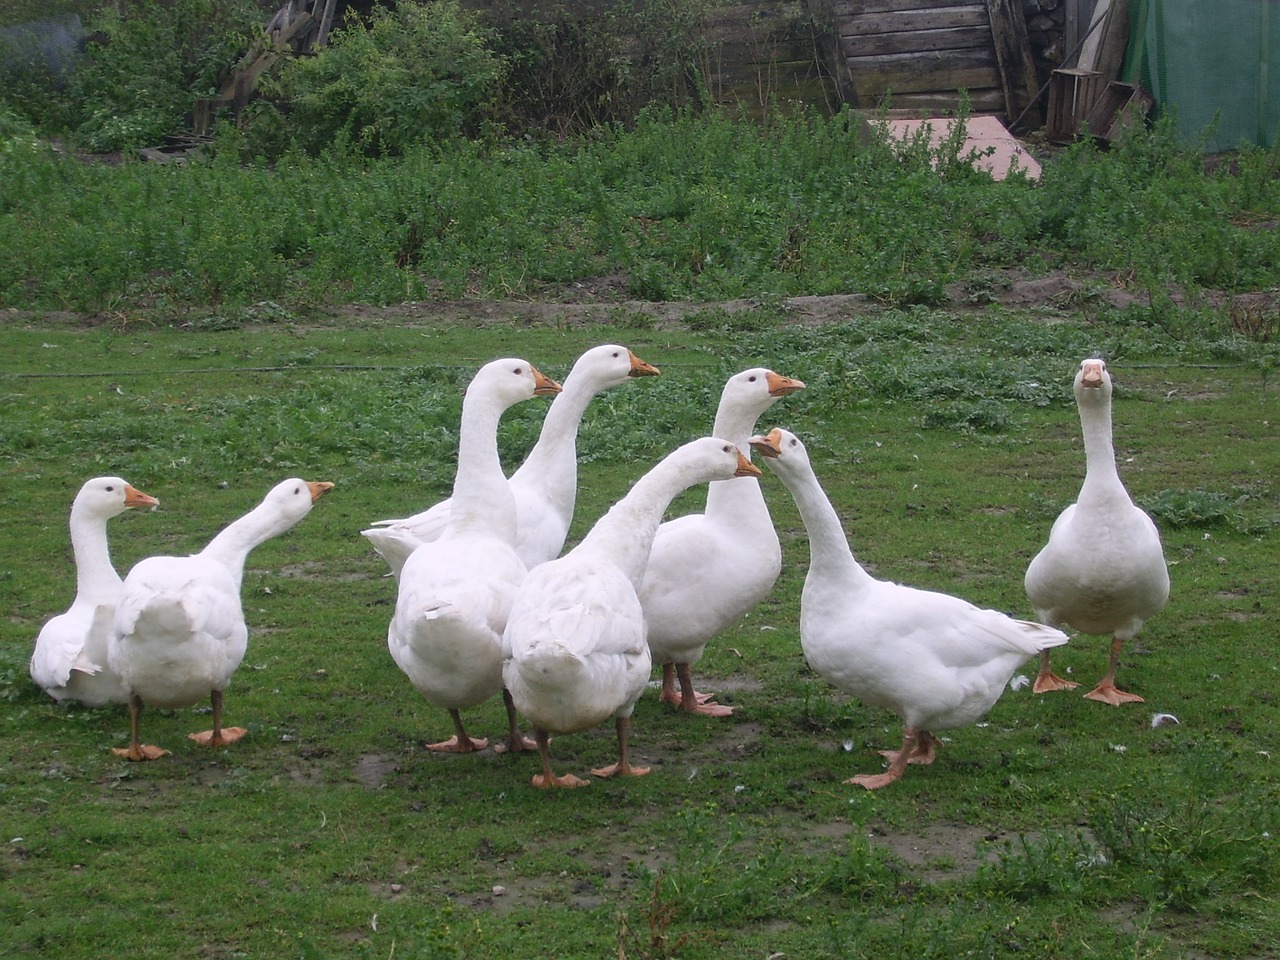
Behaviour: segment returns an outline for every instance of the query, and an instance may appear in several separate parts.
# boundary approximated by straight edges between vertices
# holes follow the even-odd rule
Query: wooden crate
[[[1086,116],[1085,123],[1090,135],[1111,142],[1122,136],[1125,130],[1144,123],[1153,103],[1153,98],[1136,84],[1112,82],[1106,88]]]
[[[1076,69],[1057,69],[1052,72],[1050,79],[1046,134],[1051,141],[1066,143],[1075,139],[1083,122],[1104,91],[1105,86],[1103,75],[1097,71]]]

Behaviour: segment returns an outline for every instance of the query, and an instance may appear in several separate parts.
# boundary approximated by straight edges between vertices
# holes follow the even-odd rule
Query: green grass
[[[1177,319],[1168,284],[1180,284],[1193,307],[1202,290],[1263,290],[1280,285],[1280,233],[1274,226],[1280,203],[1280,154],[1248,150],[1208,174],[1198,153],[1178,147],[1170,127],[1135,134],[1109,153],[1081,143],[1053,158],[1038,183],[1020,178],[997,183],[945,151],[891,149],[882,137],[861,138],[863,121],[851,115],[781,117],[765,126],[726,116],[652,112],[630,129],[600,127],[589,136],[550,144],[515,142],[441,144],[379,162],[334,153],[243,164],[233,141],[222,142],[208,161],[166,166],[133,161],[111,167],[56,153],[34,135],[0,137],[0,306],[99,313],[109,317],[172,316],[195,327],[272,319],[272,303],[288,304],[295,314],[315,305],[544,296],[609,279],[625,298],[657,302],[860,292],[896,306],[942,304],[954,283],[981,299],[1009,268],[1041,273],[1050,267],[1105,277],[1153,298],[1152,312]]]
[[[696,323],[649,328],[522,322],[305,322],[289,314],[203,331],[137,322],[10,324],[0,388],[1,692],[4,754],[0,955],[80,957],[765,957],[1271,957],[1280,938],[1277,907],[1280,714],[1272,607],[1277,590],[1276,393],[1264,377],[1266,345],[1174,336],[1148,312],[1113,313],[1105,324],[1069,311],[870,309],[839,323],[797,326],[783,309],[762,305],[744,325],[706,311]],[[1028,616],[1021,573],[1084,474],[1070,381],[1079,358],[1103,350],[1117,379],[1115,434],[1123,479],[1161,523],[1174,589],[1169,606],[1126,648],[1121,682],[1148,702],[1117,710],[1073,696],[1008,692],[984,723],[952,732],[938,762],[875,794],[844,784],[900,738],[896,718],[837,694],[803,664],[796,627],[808,545],[786,490],[766,474],[764,485],[784,546],[784,571],[769,601],[711,644],[696,676],[738,711],[726,722],[684,720],[646,696],[635,711],[633,749],[651,776],[550,795],[531,788],[532,757],[431,755],[421,744],[449,733],[447,717],[413,691],[384,646],[395,589],[357,531],[370,520],[420,509],[449,492],[461,387],[482,361],[517,352],[558,378],[586,346],[620,339],[664,372],[597,398],[582,427],[581,493],[574,539],[665,451],[708,428],[723,379],[760,362],[808,383],[760,421],[801,433],[860,559],[877,574]],[[112,553],[120,570],[151,554],[193,551],[290,473],[338,485],[296,529],[251,554],[243,589],[251,647],[227,694],[227,719],[251,732],[229,749],[203,753],[184,737],[206,723],[194,710],[145,713],[145,738],[174,752],[157,763],[128,765],[109,752],[127,738],[127,712],[51,704],[28,680],[25,661],[41,622],[67,606],[73,590],[65,512],[81,481],[111,471],[161,499],[159,510],[112,521]],[[611,758],[611,729],[557,738],[556,763],[580,773]],[[537,434],[545,400],[515,407],[501,426],[503,456],[514,465]],[[1054,663],[1089,684],[1105,667],[1105,641],[1077,636]],[[492,702],[466,716],[480,736],[500,730],[501,706]],[[1155,711],[1176,714],[1178,725],[1151,727]]]

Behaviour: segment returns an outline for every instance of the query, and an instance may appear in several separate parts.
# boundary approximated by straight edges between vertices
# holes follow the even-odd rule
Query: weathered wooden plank
[[[935,115],[943,113],[953,113],[958,109],[959,99],[956,90],[947,90],[914,94],[903,94],[895,92],[887,98],[887,103],[891,106],[894,113],[907,113],[915,115]],[[1003,113],[1003,92],[999,88],[990,89],[968,90],[968,102],[971,113]],[[879,106],[879,100],[871,105]]]
[[[771,64],[791,62],[802,62],[813,63],[817,61],[817,55],[813,45],[793,44],[781,44],[766,46],[743,44],[724,44],[712,56],[713,61],[722,64],[741,62],[748,64]]]
[[[1006,102],[1006,114],[1010,122],[1021,114],[1021,107],[1035,100],[1038,90],[1037,77],[1020,0],[986,0],[990,17],[993,40]]]
[[[832,100],[830,88],[818,78],[788,78],[789,82],[776,84],[767,89],[749,78],[730,83],[726,82],[721,84],[721,95],[730,94],[741,100],[760,99],[762,92],[766,99],[770,96],[775,96],[781,99],[813,99],[817,102]]]
[[[908,31],[921,31],[960,27],[989,27],[989,19],[985,4],[973,3],[962,7],[905,11],[880,15],[848,18],[842,23],[846,31],[862,35]]]
[[[998,74],[994,69],[984,70],[976,69],[933,72],[908,71],[860,75],[859,80],[859,94],[861,102],[865,103],[867,97],[878,98],[890,92],[896,95],[930,92],[949,91],[953,99],[958,101],[958,91],[993,90],[1000,93]]]
[[[870,36],[858,35],[841,35],[841,46],[848,56],[867,56],[977,48],[990,48],[991,36],[989,28],[985,26],[970,28],[905,32]]]
[[[727,61],[715,72],[719,82],[731,86],[752,82],[768,82],[774,85],[790,85],[809,77],[818,77],[821,73],[812,61],[765,64],[756,64],[739,61]]]
[[[975,0],[833,0],[833,13],[842,18],[847,18],[914,10],[925,10],[972,5]]]
[[[998,65],[992,49],[970,49],[895,55],[882,55],[846,58],[850,68],[861,73],[877,73],[889,70],[899,70],[905,67],[917,72],[926,72],[930,70],[950,71],[960,69],[987,69],[996,70]]]

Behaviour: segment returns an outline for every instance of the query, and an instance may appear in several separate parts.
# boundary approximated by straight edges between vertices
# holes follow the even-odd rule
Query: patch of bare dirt
[[[379,306],[356,304],[322,307],[309,314],[308,321],[321,325],[355,321],[367,326],[386,324],[404,326],[464,323],[471,326],[507,324],[577,326],[641,322],[653,329],[680,328],[693,316],[715,312],[731,315],[778,306],[798,325],[838,323],[885,308],[884,302],[862,294],[790,297],[766,303],[752,297],[715,302],[657,302],[628,299],[629,281],[624,274],[610,274],[549,288],[525,300],[436,300]],[[995,305],[1021,309],[1061,310],[1089,303],[1119,307],[1151,304],[1151,291],[1132,286],[1130,277],[1103,274],[1081,275],[1058,270],[1032,276],[1017,268],[950,285],[941,307],[960,311],[979,310]],[[1257,340],[1280,336],[1280,291],[1229,294],[1219,291],[1201,291],[1192,296],[1172,288],[1159,293],[1175,305],[1198,304],[1227,309],[1236,330]],[[36,323],[75,326],[112,326],[126,332],[164,325],[181,325],[190,320],[143,311],[113,311],[90,315],[61,311],[25,311],[8,308],[0,317],[12,323]]]

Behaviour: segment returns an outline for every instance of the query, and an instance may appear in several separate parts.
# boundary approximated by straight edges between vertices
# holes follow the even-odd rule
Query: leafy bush
[[[487,47],[485,33],[473,16],[452,0],[435,3],[405,2],[393,11],[381,6],[332,35],[328,44],[313,56],[289,61],[264,88],[274,95],[275,109],[269,114],[281,124],[287,137],[309,152],[317,153],[337,143],[345,143],[370,156],[403,154],[416,144],[440,142],[481,131],[504,68],[501,62]],[[259,116],[260,128],[268,118]]]
[[[165,3],[154,0],[136,0],[132,3],[104,7],[98,18],[88,24],[101,39],[90,45],[81,65],[71,77],[60,100],[66,132],[82,146],[98,153],[163,142],[165,137],[185,129],[196,99],[216,93],[220,82],[250,44],[255,31],[261,30],[261,15],[252,0],[175,0]],[[43,124],[48,118],[36,117]]]
[[[492,47],[507,67],[496,111],[509,135],[542,130],[558,136],[581,134],[599,125],[632,119],[635,107],[625,86],[627,71],[622,49],[623,41],[614,10],[573,18],[563,17],[553,21],[515,17],[494,28]]]

